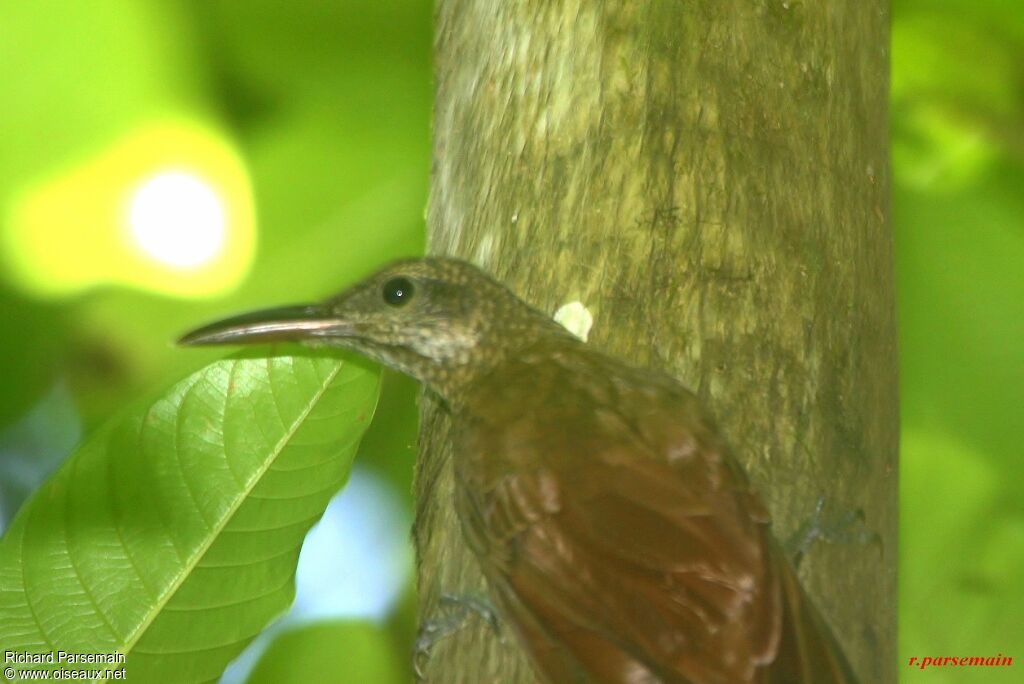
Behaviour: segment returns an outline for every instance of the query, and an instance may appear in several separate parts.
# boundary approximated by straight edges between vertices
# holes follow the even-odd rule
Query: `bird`
[[[549,684],[852,684],[857,681],[840,645],[804,590],[770,527],[770,514],[698,396],[668,374],[631,365],[595,349],[474,265],[448,256],[398,260],[324,302],[255,311],[195,328],[178,341],[185,345],[223,345],[289,341],[348,349],[416,379],[440,399],[451,417],[456,510],[465,540],[480,564],[495,608],[528,655],[538,679]]]

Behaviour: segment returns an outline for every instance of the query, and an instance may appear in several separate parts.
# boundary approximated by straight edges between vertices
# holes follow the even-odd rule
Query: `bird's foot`
[[[798,567],[809,549],[819,539],[830,543],[868,545],[873,544],[881,545],[881,538],[878,533],[870,530],[865,526],[864,514],[862,509],[851,510],[841,515],[832,515],[830,520],[824,513],[825,505],[825,496],[819,496],[816,502],[814,511],[809,519],[802,523],[783,545],[787,556],[792,559],[794,567]]]
[[[491,604],[486,598],[469,595],[457,595],[445,593],[439,599],[440,616],[425,620],[420,627],[414,644],[413,667],[417,681],[425,679],[425,665],[429,658],[434,645],[464,628],[470,615],[475,614],[487,623],[495,634],[501,639],[500,622],[496,612]]]

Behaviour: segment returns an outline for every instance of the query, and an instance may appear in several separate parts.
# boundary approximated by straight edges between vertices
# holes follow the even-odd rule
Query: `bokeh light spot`
[[[183,268],[199,266],[213,259],[223,247],[225,228],[225,213],[223,205],[213,188],[197,176],[184,172],[174,171],[157,174],[143,182],[131,196],[128,218],[132,234],[140,247],[152,257],[168,265]]]
[[[71,159],[40,176],[25,180],[7,202],[0,202],[0,274],[25,291],[37,296],[62,297],[102,284],[118,284],[176,296],[201,297],[218,296],[238,285],[252,264],[256,239],[255,208],[247,168],[228,138],[215,127],[198,121],[174,118],[146,122],[126,132],[85,157]]]

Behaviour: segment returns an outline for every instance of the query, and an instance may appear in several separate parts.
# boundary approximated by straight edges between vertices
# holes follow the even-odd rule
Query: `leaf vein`
[[[346,364],[339,362],[322,380],[321,385],[283,435],[265,461],[256,471],[223,514],[213,529],[214,534],[209,535],[199,547],[194,550],[187,562],[153,606],[148,615],[125,641],[123,652],[127,654],[133,649],[146,631],[181,585],[186,581],[219,534],[227,526],[231,519],[273,462],[282,452],[308,415],[320,401],[331,383]],[[253,634],[242,639],[225,645],[232,645],[251,639]]]

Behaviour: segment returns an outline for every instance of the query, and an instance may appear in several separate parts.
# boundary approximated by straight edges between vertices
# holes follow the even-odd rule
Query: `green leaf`
[[[226,665],[270,620],[285,610],[294,596],[294,573],[302,540],[346,478],[360,438],[372,415],[378,395],[378,373],[366,362],[324,353],[299,352],[267,358],[249,355],[218,361],[180,382],[155,401],[136,408],[94,434],[25,505],[0,543],[0,643],[5,651],[44,653],[58,651],[125,654],[128,680],[150,682],[196,682],[216,680]]]
[[[261,657],[248,679],[246,684],[306,684],[312,682],[330,682],[338,684],[401,684],[410,680],[410,674],[398,665],[403,661],[387,631],[371,623],[332,621],[309,625],[289,630],[276,637]]]

